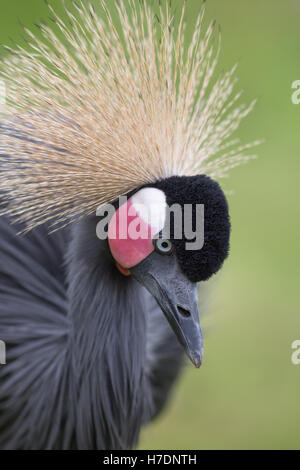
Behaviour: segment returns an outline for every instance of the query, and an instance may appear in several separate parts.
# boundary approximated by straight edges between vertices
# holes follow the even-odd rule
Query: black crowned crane
[[[213,24],[203,33],[202,10],[190,42],[185,36],[184,11],[176,27],[168,7],[162,5],[157,16],[146,2],[117,2],[113,18],[104,1],[97,12],[89,2],[74,3],[65,23],[52,11],[53,28],[41,24],[38,38],[27,30],[28,47],[8,48],[0,68],[7,90],[7,103],[1,118],[0,135],[2,214],[0,221],[0,339],[6,342],[8,363],[0,368],[0,447],[11,449],[125,449],[136,446],[141,428],[161,411],[183,364],[184,351],[197,368],[201,365],[203,350],[197,303],[196,287],[219,270],[228,253],[230,225],[226,199],[216,179],[227,175],[228,170],[248,158],[244,152],[249,146],[237,146],[229,137],[253,106],[234,105],[240,94],[234,94],[233,69],[212,82],[220,46],[212,42]],[[188,237],[174,235],[174,216],[167,238],[165,232],[167,208],[175,204],[192,206],[192,222],[194,230],[197,204],[204,206],[204,245],[196,250],[187,249]],[[140,226],[146,224],[146,238],[131,237],[126,227],[126,237],[111,236],[120,223],[121,213],[130,213]],[[157,212],[149,224],[144,212],[153,204]],[[106,216],[106,238],[99,237],[99,226]],[[116,210],[109,219],[107,206],[110,202]]]

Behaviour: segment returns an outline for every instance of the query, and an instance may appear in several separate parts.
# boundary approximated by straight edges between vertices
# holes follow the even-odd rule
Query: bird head
[[[202,6],[191,39],[186,35],[185,9],[175,18],[167,2],[160,7],[159,15],[155,14],[149,2],[111,2],[118,17],[118,29],[106,1],[97,13],[89,2],[73,3],[75,11],[67,12],[66,22],[49,6],[56,29],[41,24],[38,36],[27,30],[28,47],[9,52],[0,68],[0,75],[7,85],[5,114],[0,124],[0,190],[7,202],[3,213],[27,224],[28,230],[51,220],[55,228],[96,212],[98,208],[128,195],[126,202],[120,204],[109,224],[109,249],[117,267],[123,275],[132,275],[152,293],[193,362],[199,367],[202,357],[202,339],[197,309],[196,283],[206,280],[220,268],[228,252],[230,225],[226,200],[218,183],[214,181],[226,176],[231,169],[253,157],[248,151],[252,144],[236,145],[239,140],[232,137],[242,119],[252,110],[254,103],[239,104],[240,93],[235,91],[235,67],[214,79],[219,52],[219,40],[215,41],[214,22],[204,31]],[[114,235],[123,214],[133,223],[125,223],[125,236]],[[129,228],[137,226],[146,233],[144,237],[130,236]],[[174,205],[180,208],[181,219],[168,212]],[[186,221],[189,217],[192,235],[186,232]],[[148,214],[154,212],[149,223]]]
[[[198,311],[197,283],[208,279],[219,270],[228,253],[230,228],[227,201],[218,183],[203,174],[192,177],[171,177],[140,189],[119,207],[110,221],[108,229],[109,247],[117,267],[122,274],[131,275],[153,295],[187,354],[196,367],[200,367],[203,353],[203,344]]]

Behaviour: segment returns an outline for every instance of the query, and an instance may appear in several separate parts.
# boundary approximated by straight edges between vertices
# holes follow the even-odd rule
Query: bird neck
[[[80,448],[91,448],[122,449],[134,446],[137,440],[140,428],[150,411],[151,406],[145,385],[145,355],[146,333],[145,316],[143,312],[143,289],[130,277],[123,276],[116,268],[109,252],[107,242],[99,240],[96,236],[97,217],[90,217],[74,226],[67,259],[69,288],[68,292],[72,330],[70,341],[72,360],[76,382],[78,427],[77,438]]]

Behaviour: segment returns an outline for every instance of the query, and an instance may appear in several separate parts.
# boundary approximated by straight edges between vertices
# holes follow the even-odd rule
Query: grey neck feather
[[[151,413],[151,395],[145,385],[145,363],[146,323],[143,306],[144,291],[131,277],[127,278],[121,275],[116,269],[108,249],[106,241],[100,241],[96,236],[96,219],[91,217],[76,225],[70,246],[68,259],[69,271],[69,292],[72,332],[70,340],[72,344],[72,358],[78,398],[77,407],[76,440],[81,448],[98,448],[115,449],[132,447],[136,443],[141,425],[150,417],[146,415]]]
[[[76,433],[76,448],[124,449],[133,447],[137,442],[141,426],[159,412],[167,397],[170,388],[180,369],[182,361],[182,351],[162,313],[150,296],[132,277],[125,277],[117,271],[106,241],[100,241],[96,236],[96,217],[89,217],[75,226],[67,257],[69,284],[68,290],[72,331],[70,338],[70,346],[73,375],[76,379],[75,388],[77,408],[74,412]]]
[[[136,444],[142,424],[154,417],[163,408],[182,362],[182,351],[172,331],[153,298],[131,278],[124,277],[115,268],[106,243],[96,239],[96,217],[87,218],[70,229],[59,230],[49,237],[47,225],[23,237],[15,236],[19,229],[3,216],[0,220],[1,236],[0,260],[1,264],[2,300],[0,312],[2,334],[7,344],[7,365],[0,370],[0,447],[8,449],[126,449]]]

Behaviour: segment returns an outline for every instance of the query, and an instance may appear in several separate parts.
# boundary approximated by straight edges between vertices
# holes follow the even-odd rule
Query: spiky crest
[[[130,0],[128,8],[120,1],[116,6],[118,21],[114,20],[105,0],[99,0],[103,14],[97,14],[89,2],[74,3],[72,12],[67,10],[67,21],[63,22],[50,6],[57,28],[41,25],[42,39],[38,39],[31,31],[27,30],[29,49],[18,46],[4,58],[1,74],[7,84],[7,105],[0,129],[0,149],[1,161],[0,188],[10,202],[5,212],[28,224],[29,229],[50,219],[65,223],[74,218],[95,212],[98,206],[113,200],[139,186],[173,175],[192,175],[203,173],[215,178],[225,177],[230,169],[252,157],[244,154],[251,145],[241,146],[229,138],[252,108],[253,103],[247,106],[236,104],[241,94],[234,92],[234,68],[213,81],[219,53],[220,40],[214,41],[214,24],[203,30],[203,7],[196,23],[194,33],[188,44],[185,32],[184,7],[177,27],[170,28],[172,20],[170,7],[160,7],[159,21],[155,19],[153,9],[144,1],[137,2]]]

